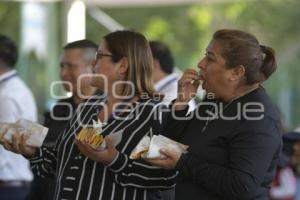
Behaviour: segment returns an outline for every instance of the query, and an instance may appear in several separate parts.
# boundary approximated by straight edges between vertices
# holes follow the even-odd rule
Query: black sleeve
[[[189,122],[189,116],[191,113],[188,114],[189,106],[187,106],[184,110],[178,111],[175,110],[173,105],[174,105],[175,100],[173,100],[171,104],[169,106],[169,110],[163,114],[163,119],[162,119],[164,126],[163,125],[164,128],[163,135],[167,137],[177,141],[179,140],[181,135],[184,134],[184,131],[186,127]]]
[[[70,121],[66,122],[63,122],[66,124],[62,127],[67,127],[65,128],[60,127],[62,126],[54,127],[52,125],[56,123],[54,119],[49,119],[49,121],[51,125],[50,129],[52,128],[57,128],[54,130],[59,130],[61,134],[58,134],[53,142],[55,143],[54,145],[50,144],[44,142],[42,146],[42,147],[36,149],[36,152],[34,156],[27,158],[29,159],[31,168],[33,173],[37,176],[42,178],[49,177],[54,177],[56,173],[56,169],[58,157],[58,155],[57,151],[63,140],[64,134],[68,134],[67,133],[71,128],[71,124],[77,123],[76,120],[78,115],[75,113]]]
[[[263,183],[264,180],[271,165],[274,169],[276,164],[274,160],[280,152],[281,140],[281,135],[280,130],[273,122],[268,121],[266,126],[268,126],[264,132],[258,132],[254,130],[250,130],[238,133],[232,140],[229,145],[230,157],[228,166],[222,166],[214,164],[202,159],[191,153],[183,154],[177,164],[176,168],[185,179],[189,179],[196,184],[212,192],[220,195],[226,197],[226,199],[251,199],[255,193]],[[243,126],[248,126],[244,124]]]

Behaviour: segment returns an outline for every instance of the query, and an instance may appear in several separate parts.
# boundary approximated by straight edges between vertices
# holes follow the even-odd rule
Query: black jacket
[[[189,120],[175,120],[173,115],[168,115],[167,132],[168,136],[190,146],[187,154],[182,155],[176,167],[179,171],[179,175],[176,188],[176,200],[197,200],[201,199],[210,200],[236,200],[264,200],[268,199],[268,191],[275,172],[276,164],[281,148],[281,126],[279,117],[270,100],[266,94],[263,88],[259,88],[242,97],[226,104],[219,102],[206,100],[193,112],[194,116]],[[207,111],[217,114],[218,119],[206,120]],[[175,113],[177,117],[182,117],[186,115],[186,110]],[[235,116],[239,118],[229,120],[220,117],[221,112],[226,117],[231,117]],[[217,103],[217,107],[203,104]],[[247,115],[242,113],[248,109]],[[261,111],[255,111],[250,109],[257,109]],[[198,117],[194,117],[196,113]]]

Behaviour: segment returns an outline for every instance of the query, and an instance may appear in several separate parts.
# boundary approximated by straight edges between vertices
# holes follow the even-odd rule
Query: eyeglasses
[[[97,61],[97,60],[102,58],[105,57],[112,57],[114,56],[110,54],[106,54],[99,52],[101,51],[97,51],[95,55],[95,56],[94,60]]]

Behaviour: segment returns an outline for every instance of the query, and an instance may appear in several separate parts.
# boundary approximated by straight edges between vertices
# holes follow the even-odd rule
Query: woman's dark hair
[[[159,41],[150,41],[149,43],[152,53],[154,59],[158,60],[159,63],[162,71],[168,74],[170,74],[173,72],[174,68],[174,60],[170,50],[165,44]]]
[[[275,53],[273,49],[264,45],[260,45],[257,39],[252,35],[248,33],[238,30],[223,29],[215,32],[213,36],[213,40],[221,43],[222,47],[222,55],[225,59],[227,68],[233,68],[242,65],[245,67],[245,76],[247,84],[252,84],[264,81],[269,78],[272,73],[276,71],[277,66],[275,57]]]

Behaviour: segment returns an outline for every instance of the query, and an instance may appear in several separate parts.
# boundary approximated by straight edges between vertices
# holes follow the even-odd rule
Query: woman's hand
[[[80,152],[90,159],[103,164],[106,165],[110,164],[116,157],[118,154],[118,152],[114,146],[110,137],[106,137],[105,140],[106,144],[106,148],[102,150],[91,147],[88,143],[79,141],[80,140],[75,139],[75,142]]]
[[[160,152],[163,155],[167,157],[163,159],[144,159],[152,165],[163,168],[164,169],[169,169],[167,170],[173,169],[175,168],[180,157],[182,153],[181,153],[174,151],[170,151],[166,149],[161,149]]]
[[[199,76],[197,71],[192,69],[187,69],[184,73],[181,78],[178,82],[178,91],[177,98],[175,103],[176,105],[177,103],[176,108],[184,108],[193,97],[195,96],[200,83],[199,78]]]
[[[30,157],[34,155],[36,150],[36,148],[28,145],[26,144],[26,140],[28,139],[24,134],[20,134],[17,132],[13,134],[12,139],[12,143],[8,142],[4,137],[5,134],[7,130],[3,133],[0,133],[0,144],[2,144],[6,150],[19,154]]]

